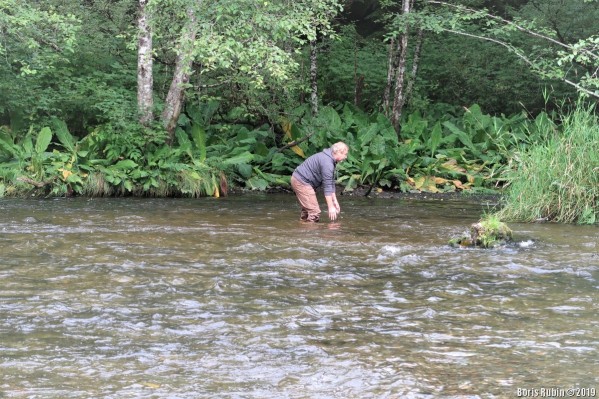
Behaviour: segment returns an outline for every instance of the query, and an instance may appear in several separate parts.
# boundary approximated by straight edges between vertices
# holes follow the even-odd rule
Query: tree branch
[[[529,35],[543,39],[572,51],[577,50],[572,46],[567,44],[559,41],[550,37],[526,28],[513,22],[497,16],[485,12],[484,16],[511,26],[522,32],[529,34]],[[463,6],[452,4],[443,1],[435,0],[426,0],[432,4],[437,4],[467,11],[473,13],[478,13],[479,11]],[[599,59],[599,55],[596,54],[587,50],[583,50],[583,52],[596,59]]]
[[[63,49],[58,46],[58,45],[54,43],[44,39],[44,38],[39,37],[35,39],[35,40],[49,47],[58,53],[62,54],[63,53]]]
[[[307,140],[316,133],[314,132],[312,132],[305,136],[300,139],[292,141],[293,142],[288,143],[284,146],[277,150],[280,152],[284,151],[284,150],[295,146]]]
[[[24,182],[32,185],[38,188],[40,188],[52,183],[56,178],[57,177],[54,177],[46,181],[39,182],[27,177],[22,176],[15,179],[18,181]]]
[[[448,29],[444,29],[444,31],[460,35],[474,38],[482,40],[489,41],[501,45],[505,47],[526,63],[532,67],[537,68],[535,64],[525,56],[519,52],[517,48],[505,42],[495,39],[487,37],[464,32]],[[578,90],[592,97],[599,99],[599,94],[591,91],[583,87],[576,83],[571,81],[564,77],[560,80],[574,87]]]

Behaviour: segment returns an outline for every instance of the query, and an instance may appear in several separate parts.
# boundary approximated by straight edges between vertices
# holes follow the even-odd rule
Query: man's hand
[[[338,215],[340,211],[338,208],[338,204],[337,207],[333,206],[334,207],[329,207],[328,210],[329,219],[332,221],[336,220]]]
[[[332,221],[336,220],[340,212],[340,206],[336,198],[336,194],[331,194],[333,195],[325,196],[325,197],[328,207],[328,211],[329,219]]]
[[[337,200],[336,201],[336,197],[333,197],[333,203],[335,207],[335,208],[337,211],[337,213],[340,213],[340,206]]]

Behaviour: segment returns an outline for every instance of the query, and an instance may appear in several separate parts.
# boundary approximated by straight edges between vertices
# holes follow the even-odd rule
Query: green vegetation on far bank
[[[169,146],[159,129],[118,132],[109,125],[98,128],[80,140],[71,134],[63,121],[54,119],[46,126],[31,130],[21,139],[5,126],[0,128],[0,196],[115,196],[188,197],[225,195],[227,186],[251,190],[264,190],[275,187],[288,187],[291,172],[304,158],[339,140],[347,142],[351,147],[350,157],[338,167],[338,182],[347,192],[363,186],[403,192],[438,192],[504,193],[502,207],[497,214],[502,220],[515,221],[545,220],[572,223],[593,223],[597,221],[599,206],[599,124],[593,107],[579,106],[571,112],[552,116],[542,113],[532,120],[524,114],[496,117],[484,114],[476,104],[457,116],[449,112],[414,113],[407,116],[399,139],[387,118],[378,113],[368,114],[349,104],[339,108],[325,107],[312,117],[307,106],[294,109],[278,126],[238,124],[217,118],[220,103],[213,101],[198,107],[189,107],[176,130],[176,140]]]
[[[279,126],[236,124],[214,119],[220,105],[216,102],[209,102],[200,107],[189,107],[176,131],[174,143],[169,146],[158,132],[149,135],[147,131],[117,132],[109,126],[100,127],[81,139],[75,139],[63,121],[55,119],[46,126],[31,130],[21,140],[5,126],[0,132],[0,196],[52,196],[75,195],[98,196],[126,195],[145,196],[208,196],[221,194],[221,179],[235,186],[255,190],[287,185],[292,171],[304,158],[339,140],[346,141],[352,150],[347,161],[339,165],[338,182],[349,191],[364,185],[402,191],[442,192],[468,190],[479,192],[495,189],[503,184],[501,173],[508,163],[510,151],[518,145],[527,146],[539,136],[537,127],[540,120],[548,120],[544,113],[533,122],[521,114],[509,118],[484,115],[476,104],[459,116],[413,113],[407,117],[399,140],[388,119],[380,113],[369,115],[348,103],[341,108],[325,107],[314,118],[307,107],[296,108]]]
[[[513,221],[552,221],[564,223],[593,224],[599,221],[599,119],[592,106],[587,107],[580,105],[572,112],[564,115],[559,129],[543,130],[545,137],[528,148],[521,148],[510,161],[511,167],[506,169],[505,177],[509,184],[507,189],[503,208],[496,214],[503,219]]]

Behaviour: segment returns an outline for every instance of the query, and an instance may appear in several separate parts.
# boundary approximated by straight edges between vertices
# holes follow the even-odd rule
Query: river
[[[449,238],[459,235],[493,206],[473,197],[449,200],[401,200],[340,197],[342,212],[339,222],[311,225],[298,222],[299,211],[294,197],[287,194],[248,194],[216,199],[138,199],[128,198],[0,200],[0,398],[492,398],[541,397],[541,393],[576,393],[595,398],[599,389],[599,227],[552,224],[511,224],[516,244],[489,250],[448,247]]]

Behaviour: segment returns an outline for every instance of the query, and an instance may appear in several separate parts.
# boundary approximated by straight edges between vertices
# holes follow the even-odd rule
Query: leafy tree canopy
[[[599,98],[599,37],[593,29],[592,21],[596,21],[596,0],[583,0],[539,2],[531,1],[511,17],[505,18],[492,14],[486,8],[474,8],[438,0],[426,0],[423,12],[410,15],[397,15],[393,21],[393,31],[401,31],[412,23],[438,33],[448,32],[491,42],[502,46],[507,49],[543,78],[563,81],[585,95]],[[591,19],[573,17],[590,13]],[[557,22],[564,17],[564,22]]]

